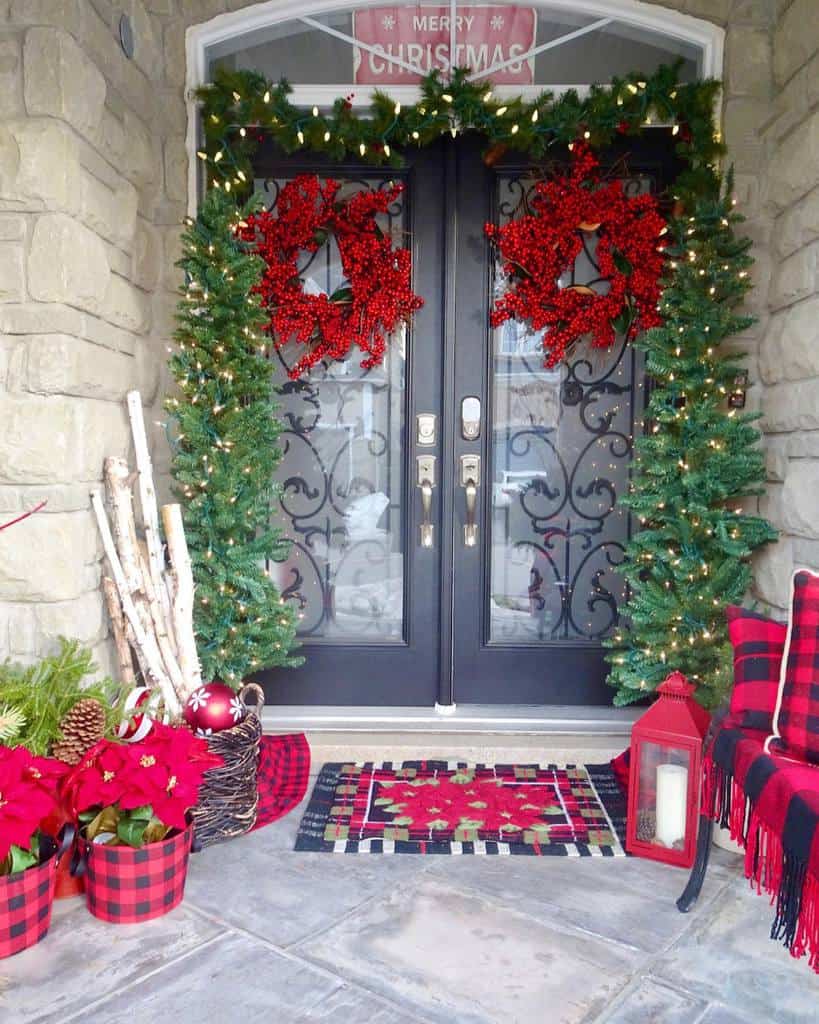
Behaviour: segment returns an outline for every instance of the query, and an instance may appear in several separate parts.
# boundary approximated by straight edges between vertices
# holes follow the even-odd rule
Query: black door
[[[445,226],[443,164],[440,146],[412,154],[401,171],[283,156],[271,148],[262,150],[256,162],[256,188],[274,208],[282,184],[303,172],[345,182],[343,195],[361,189],[383,189],[398,180],[406,186],[381,227],[413,248],[413,287],[426,301],[406,335],[392,339],[382,365],[365,371],[356,359],[314,368],[308,377],[295,382],[286,380],[286,369],[299,355],[290,345],[277,354],[280,410],[286,427],[281,439],[285,456],[277,478],[281,488],[277,515],[293,545],[287,562],[268,567],[286,598],[296,602],[301,614],[300,637],[306,662],[302,668],[262,674],[268,702],[283,704],[432,706],[439,691],[439,630],[441,599],[440,514],[441,481],[437,444],[414,445],[418,413],[440,419],[444,345],[441,309]],[[341,283],[338,252],[331,240],[300,266],[307,288],[330,292]],[[428,509],[419,479],[416,452],[435,458]],[[432,543],[421,545],[421,525],[432,524]]]
[[[271,703],[398,706],[460,703],[609,704],[601,640],[615,624],[624,588],[616,572],[632,523],[616,499],[627,488],[633,440],[645,401],[639,356],[621,340],[609,353],[578,351],[568,365],[546,372],[539,339],[514,323],[492,331],[487,316],[498,282],[483,224],[513,218],[535,181],[530,163],[512,157],[487,168],[480,139],[468,137],[444,141],[411,155],[401,172],[260,154],[256,184],[273,204],[282,181],[304,172],[332,175],[356,188],[382,188],[397,178],[406,185],[384,228],[404,235],[413,252],[414,288],[426,301],[406,337],[393,340],[383,366],[364,372],[353,360],[312,371],[309,379],[280,386],[286,430],[279,513],[294,544],[288,562],[270,567],[285,594],[301,607],[304,668],[265,674],[266,696]],[[659,131],[605,156],[605,162],[635,190],[660,190],[675,170],[671,141]],[[337,258],[329,244],[303,266],[307,286],[328,291],[339,284]],[[593,238],[568,283],[597,284]],[[286,366],[294,357],[285,350],[278,356]]]
[[[537,176],[530,163],[513,156],[487,168],[481,159],[481,140],[466,139],[456,145],[453,170],[458,232],[455,283],[454,396],[447,406],[454,416],[455,520],[452,543],[451,689],[440,696],[457,702],[587,705],[610,703],[601,640],[613,630],[625,590],[617,569],[633,524],[616,499],[627,489],[635,433],[642,429],[644,382],[639,354],[621,337],[610,352],[580,348],[559,368],[544,370],[540,338],[514,322],[492,330],[487,312],[501,288],[483,230],[486,221],[505,223],[523,209]],[[660,191],[676,169],[673,148],[667,133],[655,132],[604,153],[600,161],[632,191]],[[584,232],[584,251],[565,283],[603,287],[595,260],[596,237]],[[480,436],[469,417],[480,409]]]

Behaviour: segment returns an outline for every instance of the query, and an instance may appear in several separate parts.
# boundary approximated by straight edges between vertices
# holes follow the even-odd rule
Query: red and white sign
[[[522,55],[535,46],[537,22],[535,9],[510,6],[457,6],[454,57],[450,53],[451,42],[450,7],[417,5],[410,7],[382,7],[355,11],[353,18],[353,36],[372,50],[354,47],[355,84],[379,85],[414,84],[435,68],[446,73],[453,67],[469,67],[474,72],[485,72],[494,65]],[[532,84],[534,76],[533,60],[520,60],[489,75],[496,84]],[[417,70],[410,70],[385,59],[385,55],[396,57]]]

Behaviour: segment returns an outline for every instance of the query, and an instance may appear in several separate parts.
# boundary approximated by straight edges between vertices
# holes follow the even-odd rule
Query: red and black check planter
[[[0,958],[8,957],[38,943],[47,933],[50,926],[58,863],[63,851],[44,836],[41,842],[49,845],[50,852],[40,864],[10,875],[0,876]]]
[[[111,923],[132,924],[160,917],[178,906],[183,898],[193,832],[192,825],[184,830],[155,843],[138,848],[90,843],[81,836],[78,841],[78,862],[74,867],[75,874],[84,873],[87,906],[93,916]]]

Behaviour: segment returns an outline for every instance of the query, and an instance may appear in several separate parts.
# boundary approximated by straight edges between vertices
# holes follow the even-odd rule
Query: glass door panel
[[[639,357],[621,336],[611,350],[595,350],[583,343],[568,361],[552,370],[543,369],[543,332],[534,333],[513,320],[492,331],[492,365],[491,380],[493,423],[488,469],[492,479],[490,532],[489,641],[496,643],[535,643],[553,640],[601,640],[617,623],[617,608],[625,600],[624,583],[617,571],[630,530],[629,514],[616,501],[627,490],[639,393],[635,395]],[[534,180],[501,173],[496,181],[496,207],[502,224],[525,210]],[[561,285],[584,285],[604,292],[596,259],[597,234],[583,232],[583,250]],[[498,298],[506,286],[497,263],[493,268],[493,295]],[[628,189],[638,194],[651,186],[647,178],[629,180]]]
[[[293,544],[289,558],[271,568],[285,598],[297,600],[302,615],[298,637],[319,643],[352,640],[401,643],[404,638],[404,520],[402,502],[404,487],[402,448],[406,414],[406,338],[403,331],[390,340],[383,364],[368,370],[362,369],[354,352],[346,362],[321,363],[300,381],[288,381],[276,388],[286,429],[280,437],[284,455],[276,478],[281,489],[276,518]],[[305,254],[299,270],[308,293],[331,295],[345,283],[337,246],[332,236],[314,254]],[[405,205],[401,196],[378,222],[382,230],[403,243]],[[284,376],[303,353],[303,346],[291,341],[273,353]],[[385,188],[387,181],[363,178],[349,181],[338,195],[341,200],[360,190]],[[274,209],[285,179],[256,182],[270,209]]]

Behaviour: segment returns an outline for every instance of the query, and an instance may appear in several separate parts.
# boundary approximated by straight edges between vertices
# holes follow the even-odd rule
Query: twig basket
[[[193,810],[195,852],[215,843],[244,834],[252,828],[256,820],[258,800],[257,776],[260,742],[262,734],[261,711],[264,701],[263,691],[257,684],[251,683],[245,685],[238,695],[245,704],[251,693],[255,699],[255,706],[242,721],[233,727],[208,736],[207,740],[210,751],[221,756],[225,764],[207,772],[200,790],[198,806]]]

